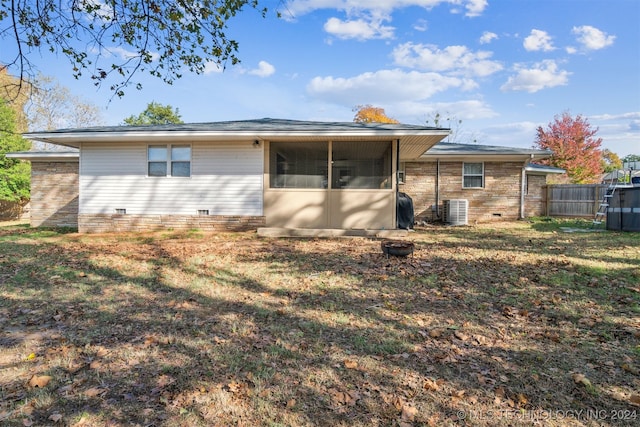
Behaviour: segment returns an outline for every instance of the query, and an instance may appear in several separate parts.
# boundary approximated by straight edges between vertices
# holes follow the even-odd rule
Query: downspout
[[[526,180],[526,168],[529,162],[533,160],[534,156],[535,155],[531,154],[530,159],[525,161],[522,168],[521,173],[521,181],[520,204],[520,208],[519,219],[525,219],[525,202]]]
[[[436,166],[435,199],[435,207],[436,219],[440,219],[441,217],[440,213],[439,212],[439,193],[440,171],[440,162],[439,157],[436,161]]]
[[[395,224],[394,229],[398,229],[399,201],[399,181],[400,159],[400,139],[397,139],[396,146],[396,159],[395,186],[396,190],[395,199]]]

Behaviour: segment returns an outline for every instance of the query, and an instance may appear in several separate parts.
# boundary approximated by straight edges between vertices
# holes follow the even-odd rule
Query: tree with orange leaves
[[[597,128],[593,129],[586,119],[579,115],[574,119],[567,111],[560,116],[556,115],[553,122],[545,129],[538,127],[536,140],[533,145],[538,148],[551,150],[553,154],[551,158],[546,161],[547,164],[564,169],[572,183],[582,184],[598,182],[603,171],[602,164],[601,138],[596,138]]]
[[[352,110],[356,113],[353,121],[357,123],[391,123],[396,124],[400,122],[395,119],[388,117],[385,112],[383,108],[375,107],[369,104],[365,105],[358,105]]]

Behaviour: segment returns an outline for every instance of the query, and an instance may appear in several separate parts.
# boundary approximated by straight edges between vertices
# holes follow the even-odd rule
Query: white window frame
[[[484,166],[484,162],[462,162],[462,189],[481,189],[485,187]],[[482,170],[481,174],[477,174],[465,173],[465,164],[479,164],[482,166]],[[465,183],[465,177],[481,177],[481,186],[467,186]]]
[[[192,144],[147,144],[147,177],[154,178],[190,178],[192,175]],[[172,175],[172,167],[174,162],[187,162],[189,165],[189,172],[188,176]],[[166,175],[149,175],[149,164],[152,162],[164,162],[166,166]],[[174,160],[172,157],[172,149],[176,147],[189,148],[189,160]],[[163,147],[166,151],[166,160],[149,160],[149,149],[153,147],[158,148]]]
[[[398,176],[398,184],[405,184],[406,182],[406,162],[400,162],[399,168],[397,172]]]

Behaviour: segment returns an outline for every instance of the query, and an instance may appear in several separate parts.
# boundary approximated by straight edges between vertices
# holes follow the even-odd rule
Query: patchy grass
[[[0,424],[5,425],[309,426],[464,425],[637,425],[640,414],[640,235],[608,232],[567,234],[559,232],[561,222],[540,221],[457,228],[432,227],[409,235],[417,248],[412,258],[385,258],[376,239],[258,239],[253,233],[211,234],[200,231],[105,235],[82,235],[21,227],[0,228]]]

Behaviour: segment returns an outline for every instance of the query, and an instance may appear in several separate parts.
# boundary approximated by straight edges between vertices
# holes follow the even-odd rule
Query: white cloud
[[[459,73],[470,76],[487,76],[501,70],[503,67],[499,62],[491,60],[492,52],[486,51],[471,52],[466,46],[449,46],[441,50],[436,46],[432,45],[414,44],[410,42],[396,47],[392,53],[394,59],[394,63],[401,66],[428,71],[447,71],[455,73]]]
[[[526,148],[532,148],[535,136],[537,127],[543,124],[527,121],[520,122],[505,123],[490,126],[483,128],[479,131],[480,136],[479,141],[485,144],[502,146]]]
[[[417,31],[422,32],[426,31],[428,28],[428,21],[424,19],[420,19],[414,24],[413,29]]]
[[[272,75],[276,72],[276,68],[272,65],[265,61],[259,61],[258,64],[258,68],[254,68],[253,70],[246,71],[247,74],[251,74],[253,76],[264,77],[268,77]]]
[[[492,32],[486,31],[485,30],[479,40],[480,44],[486,44],[490,43],[494,40],[498,39],[498,35]]]
[[[218,64],[214,62],[207,62],[206,64],[205,62],[204,73],[206,75],[216,73],[216,74],[221,73],[224,71],[222,67]]]
[[[593,115],[589,117],[590,119],[603,120],[640,120],[640,112],[628,112],[630,113],[614,114],[616,115],[610,114]]]
[[[430,114],[438,112],[452,112],[452,116],[456,119],[465,121],[470,120],[483,119],[496,117],[498,114],[486,103],[480,100],[467,100],[463,101],[437,103],[427,105],[429,108],[426,112]]]
[[[294,20],[297,17],[318,10],[325,9],[333,9],[347,12],[349,14],[359,14],[363,12],[369,13],[374,16],[382,11],[387,14],[394,10],[413,6],[422,7],[428,10],[440,5],[452,5],[451,13],[458,13],[458,7],[464,7],[465,15],[471,17],[475,17],[481,15],[488,5],[488,0],[378,0],[374,1],[370,0],[288,0],[280,10],[284,19]]]
[[[260,77],[267,77],[273,75],[275,72],[275,67],[269,63],[265,61],[260,61],[257,69],[255,69],[248,71],[248,74],[254,75]]]
[[[571,32],[577,36],[577,41],[587,50],[597,50],[602,49],[613,44],[616,36],[608,35],[604,32],[592,26],[584,25],[586,26],[574,27]]]
[[[547,32],[541,30],[533,29],[530,34],[530,35],[526,37],[523,44],[524,48],[528,51],[550,51],[556,49],[553,47],[551,35],[550,37]]]
[[[559,86],[566,85],[568,81],[568,78],[571,73],[567,71],[559,69],[557,64],[552,60],[546,60],[536,64],[531,68],[526,68],[522,65],[516,63],[515,67],[516,75],[509,78],[507,82],[501,87],[501,91],[526,91],[530,93],[534,93],[543,89]]]
[[[488,0],[468,0],[465,6],[467,10],[466,16],[473,17],[480,16],[488,4]]]
[[[112,47],[104,47],[100,49],[91,49],[92,53],[97,53],[105,57],[109,57],[113,56],[118,57],[123,60],[128,60],[139,57],[139,53],[131,50],[128,50],[118,46],[114,46]],[[156,52],[150,52],[151,60],[154,61],[158,60],[161,56]]]
[[[311,80],[307,87],[307,92],[313,96],[344,105],[353,105],[370,103],[376,105],[385,104],[391,102],[416,101],[427,99],[437,93],[451,88],[470,89],[478,87],[472,80],[444,76],[437,73],[425,73],[414,71],[407,72],[397,69],[363,73],[351,78],[316,77]]]
[[[325,23],[324,28],[326,32],[341,39],[356,39],[360,40],[375,39],[387,39],[393,37],[394,27],[382,25],[382,20],[368,20],[360,19],[343,21],[337,18],[332,17]]]

